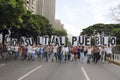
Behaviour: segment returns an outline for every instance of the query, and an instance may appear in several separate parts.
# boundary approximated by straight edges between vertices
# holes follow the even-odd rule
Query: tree
[[[16,37],[20,38],[22,36],[30,37],[31,35],[35,40],[37,36],[42,35],[49,35],[49,37],[52,33],[52,28],[48,20],[49,19],[47,19],[44,17],[40,15],[33,14],[29,11],[27,11],[27,13],[22,16],[23,21],[20,25],[19,23],[20,27],[19,29],[15,28],[12,29],[12,33],[13,32],[11,37]]]
[[[25,0],[0,0],[0,23],[1,29],[5,29],[10,27],[14,27],[19,28],[19,27],[18,23],[22,23],[22,15],[26,13],[26,10],[24,4],[25,4]]]
[[[116,40],[117,44],[120,44],[120,37],[119,39],[120,35],[120,28],[116,28],[118,29],[114,28],[112,31],[113,34],[114,32],[113,36],[117,37],[117,42]]]
[[[120,23],[120,4],[116,7],[111,9],[111,15],[112,19],[119,23]]]
[[[5,34],[8,34],[8,30],[9,28],[11,29],[18,28],[16,29],[20,28],[19,24],[22,23],[23,19],[22,21],[22,16],[26,13],[26,9],[24,5],[25,4],[25,0],[0,0],[0,28],[1,26],[0,31],[1,32],[3,33],[3,42],[4,44],[4,40]]]
[[[84,28],[80,35],[84,35],[93,36],[97,34],[97,33],[101,33],[99,34],[103,35],[103,32],[105,36],[113,36],[117,37],[117,44],[120,44],[120,38],[119,40],[120,34],[120,24],[104,24],[100,23],[102,24],[95,24],[86,28],[85,30]]]
[[[54,30],[54,35],[61,36],[67,36],[67,34],[66,30],[62,29],[57,29],[54,28],[53,32]]]
[[[70,44],[70,42],[68,40],[67,34],[66,30],[62,29],[53,28],[53,33],[51,34],[58,36],[65,36],[66,40],[66,44]]]

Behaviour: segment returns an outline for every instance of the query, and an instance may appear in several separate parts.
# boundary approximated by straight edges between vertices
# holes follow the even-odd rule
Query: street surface
[[[113,64],[107,64],[109,63],[102,64],[104,63],[98,64],[100,63],[96,64],[92,63],[88,64],[85,62],[84,63],[80,62],[75,63],[75,62],[62,63],[56,62],[50,62],[52,61],[47,62],[43,61],[41,62],[36,59],[35,61],[29,61],[25,60],[25,61],[18,60],[14,61],[15,60],[5,61],[1,61],[0,64],[0,80],[120,80],[120,67]]]

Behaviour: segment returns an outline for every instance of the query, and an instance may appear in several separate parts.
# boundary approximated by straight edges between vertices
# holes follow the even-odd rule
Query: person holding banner
[[[65,45],[65,62],[68,62],[69,60],[69,50],[67,45]]]
[[[28,45],[30,46],[27,46],[27,54],[28,58],[26,59],[30,60],[31,58],[32,50],[32,46]]]
[[[73,48],[74,57],[75,63],[76,63],[78,56],[78,48],[79,47],[75,46]]]
[[[18,58],[19,54],[18,50],[19,48],[18,43],[15,47],[15,60]]]
[[[98,62],[99,58],[99,50],[98,46],[94,46],[92,52],[93,52],[93,56],[95,64]]]
[[[80,46],[80,58],[83,64],[84,58],[84,53],[85,55],[84,50],[84,46]]]
[[[46,58],[46,62],[48,62],[48,60],[49,50],[48,45],[44,47],[44,54]]]
[[[55,58],[57,62],[57,54],[58,56],[57,49],[58,47],[57,46],[53,46],[53,52],[51,58],[52,56],[52,63],[54,61],[54,57]]]
[[[90,63],[90,60],[92,56],[92,47],[89,46],[87,49],[88,59],[87,58],[87,63]]]
[[[7,46],[6,60],[10,58],[11,52],[11,47],[9,43]]]
[[[57,50],[58,52],[58,58],[61,63],[62,59],[62,46],[59,46]]]
[[[3,59],[4,59],[3,52],[3,46],[1,42],[0,44],[0,54],[2,58]]]
[[[70,53],[70,61],[73,61],[74,59],[74,48],[75,47],[71,46]]]
[[[38,56],[38,58],[41,62],[42,58],[43,52],[43,47],[42,46],[38,46],[38,51],[37,49]]]
[[[62,54],[62,61],[64,64],[65,60],[65,54],[66,50],[65,52],[65,46],[62,46],[62,52],[61,50]]]
[[[108,59],[108,63],[111,63],[112,56],[113,52],[112,54],[112,48],[109,44],[108,47],[107,46],[106,51]]]
[[[32,48],[32,59],[34,62],[35,58],[36,48],[34,45]]]
[[[101,60],[104,64],[105,62],[105,55],[106,55],[105,51],[105,47],[103,45],[102,47],[101,56]]]

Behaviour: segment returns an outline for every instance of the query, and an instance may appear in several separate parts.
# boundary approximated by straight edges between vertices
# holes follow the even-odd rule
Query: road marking
[[[86,80],[90,80],[84,68],[82,67],[81,67],[86,79]]]
[[[5,65],[7,64],[0,64],[0,67]]]
[[[27,73],[21,77],[16,80],[21,80],[28,76],[29,75],[37,70],[43,66],[41,65],[32,70]]]

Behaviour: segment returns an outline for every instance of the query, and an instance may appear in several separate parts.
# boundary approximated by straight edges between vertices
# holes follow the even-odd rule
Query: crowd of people
[[[21,45],[11,46],[9,43],[6,47],[6,52],[3,52],[3,47],[1,43],[0,44],[0,58],[1,58],[0,60],[8,60],[12,57],[10,56],[14,56],[14,59],[17,60],[30,60],[34,61],[35,59],[39,59],[37,60],[41,61],[45,60],[47,62],[49,61],[53,62],[55,61],[63,63],[74,62],[75,62],[75,63],[80,61],[80,62],[84,63],[85,62],[89,63],[94,62],[95,64],[99,61],[103,63],[107,62],[106,61],[106,57],[108,59],[108,63],[111,63],[111,59],[113,54],[112,51],[112,47],[110,45],[106,46],[71,46],[65,45],[60,46],[56,45],[57,46],[52,45],[48,45],[42,46],[42,45],[26,46],[19,46]],[[86,59],[87,57],[87,61]]]

